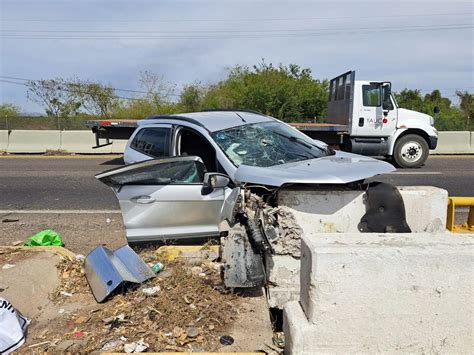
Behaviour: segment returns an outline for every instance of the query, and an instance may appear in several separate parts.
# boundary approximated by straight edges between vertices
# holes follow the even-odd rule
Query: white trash
[[[8,354],[14,351],[24,344],[26,335],[26,329],[30,322],[30,320],[20,314],[7,299],[0,298],[0,354]]]

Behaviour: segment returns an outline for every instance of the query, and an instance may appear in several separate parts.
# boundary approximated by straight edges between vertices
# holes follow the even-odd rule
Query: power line
[[[64,33],[97,34],[153,34],[157,35],[164,34],[191,34],[195,33],[218,34],[222,33],[229,34],[245,34],[249,33],[253,34],[266,33],[314,33],[337,30],[337,31],[372,30],[377,30],[381,29],[386,30],[413,29],[432,29],[458,27],[472,26],[472,23],[463,24],[459,24],[444,24],[422,25],[416,25],[401,27],[381,27],[377,28],[371,27],[362,27],[341,29],[327,28],[303,29],[283,29],[261,30],[180,30],[169,30],[151,31],[145,30],[141,31],[131,30],[52,30],[2,30],[1,33],[41,33]]]
[[[27,83],[25,83],[15,82],[10,80],[0,79],[0,82],[11,84],[24,86],[27,87],[32,86]],[[125,97],[123,96],[114,95],[114,97],[127,100],[140,100],[140,98]],[[83,91],[78,91],[70,90],[66,88],[62,88],[59,90],[69,92],[73,92],[88,93]]]
[[[436,17],[439,16],[470,16],[470,13],[434,13],[430,14],[410,14],[388,15],[383,15],[351,16],[319,17],[304,17],[268,18],[246,18],[206,19],[181,19],[177,18],[173,19],[162,19],[158,20],[154,19],[142,19],[138,20],[132,19],[120,19],[116,20],[108,19],[2,19],[3,22],[61,22],[74,23],[78,22],[89,23],[93,22],[108,23],[162,23],[185,22],[256,22],[289,21],[302,21],[325,20],[356,19],[372,18],[370,19],[385,18]]]
[[[426,32],[435,31],[463,30],[474,28],[473,25],[464,25],[454,25],[450,27],[401,28],[369,28],[361,30],[354,29],[336,30],[323,29],[318,32],[313,31],[305,33],[278,33],[272,34],[266,33],[246,34],[234,33],[236,34],[212,35],[199,35],[195,36],[189,35],[160,35],[138,36],[132,36],[122,35],[118,36],[104,35],[85,35],[63,36],[57,36],[39,35],[33,36],[21,35],[0,35],[4,39],[39,39],[43,40],[56,39],[78,40],[86,39],[90,40],[95,39],[140,40],[154,40],[158,39],[167,40],[184,40],[199,39],[203,40],[220,39],[250,39],[273,38],[285,38],[314,37],[328,35],[340,35],[365,34],[388,33]]]
[[[28,82],[33,81],[41,81],[37,79],[30,79],[17,77],[0,75],[0,78],[16,80],[24,81]],[[127,89],[123,89],[119,88],[111,87],[114,91],[128,92],[132,93],[149,94],[149,92],[137,90]],[[14,84],[27,85],[27,83],[16,83]],[[170,96],[178,96],[180,95],[171,94],[167,94]]]

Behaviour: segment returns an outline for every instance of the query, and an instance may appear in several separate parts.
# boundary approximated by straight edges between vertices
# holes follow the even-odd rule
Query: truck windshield
[[[266,122],[246,125],[215,132],[211,136],[235,166],[245,165],[261,167],[266,167],[298,161],[317,158],[328,155],[328,151],[325,149],[316,145],[310,138],[294,129],[279,122]]]

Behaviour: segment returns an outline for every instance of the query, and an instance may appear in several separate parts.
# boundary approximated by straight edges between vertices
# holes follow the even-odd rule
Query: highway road
[[[94,174],[123,165],[122,159],[116,156],[96,157],[73,156],[64,158],[39,156],[35,157],[19,156],[5,156],[0,158],[0,210],[118,210],[118,204],[112,190],[94,178]],[[425,166],[418,169],[401,169],[389,175],[378,176],[372,180],[384,181],[397,185],[430,185],[447,189],[450,196],[474,196],[474,156],[434,156],[429,158]]]
[[[77,253],[86,254],[101,243],[113,249],[126,243],[125,232],[119,207],[112,190],[95,179],[94,174],[123,165],[122,159],[115,156],[97,157],[72,156],[67,158],[55,157],[2,156],[0,160],[0,245],[10,245],[22,241],[44,229],[53,229],[60,234],[67,248]],[[474,156],[469,157],[431,157],[423,168],[414,170],[401,170],[389,175],[377,177],[373,180],[382,180],[398,185],[433,185],[447,189],[451,195],[466,196],[474,196]],[[463,223],[468,215],[464,212],[457,215],[458,223]]]

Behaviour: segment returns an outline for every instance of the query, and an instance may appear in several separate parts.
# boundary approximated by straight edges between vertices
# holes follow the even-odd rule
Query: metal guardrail
[[[447,222],[446,226],[448,230],[457,233],[467,233],[474,232],[474,197],[448,197],[448,205]],[[469,207],[469,211],[468,215],[467,222],[463,224],[455,224],[455,211],[457,207],[465,207]]]

